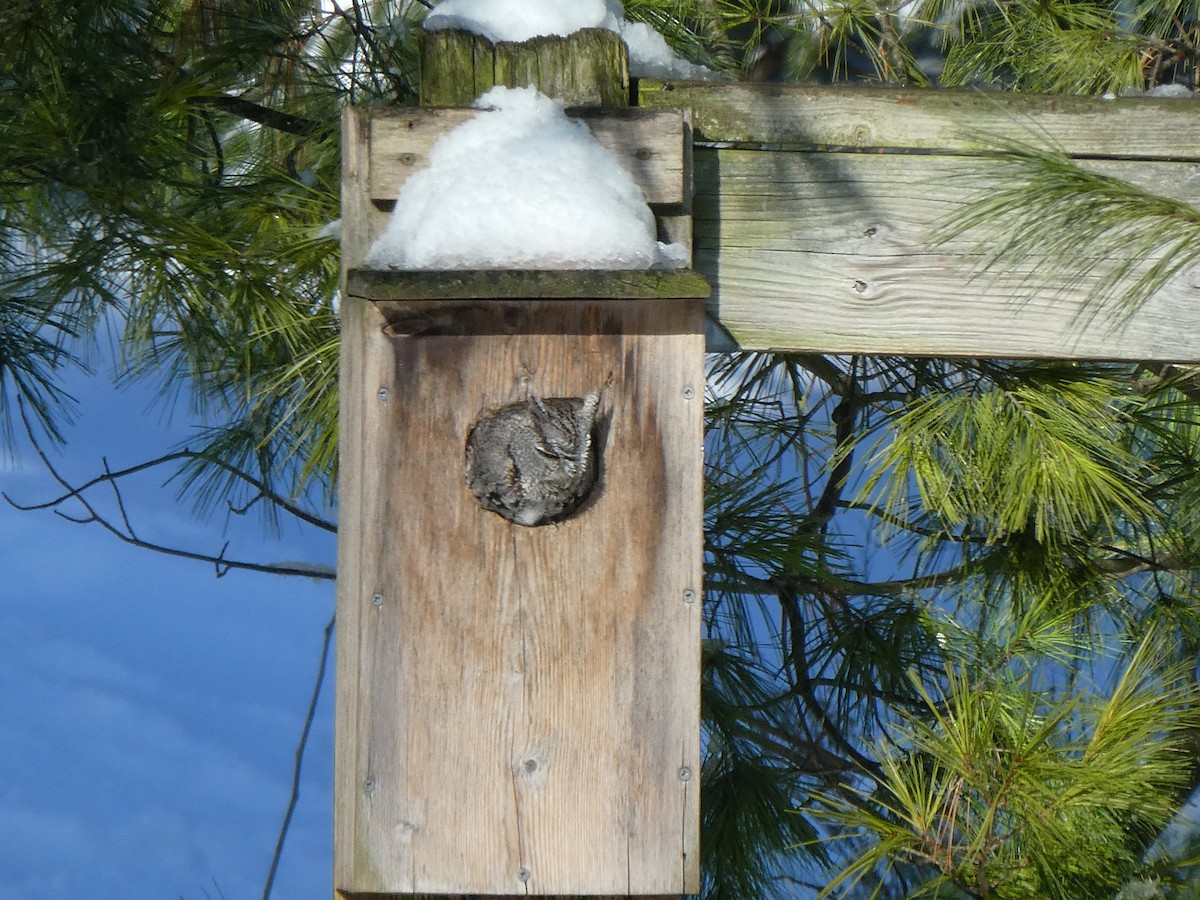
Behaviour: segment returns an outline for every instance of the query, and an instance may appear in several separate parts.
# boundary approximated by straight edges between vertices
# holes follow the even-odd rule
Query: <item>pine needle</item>
[[[1023,273],[1028,291],[1044,287],[1043,280],[1060,286],[1063,294],[1083,291],[1082,315],[1089,319],[1102,316],[1114,330],[1200,258],[1200,209],[1186,202],[1154,193],[1120,179],[1093,170],[1061,153],[1011,141],[997,141],[998,152],[988,155],[981,171],[993,185],[952,212],[931,235],[935,245],[973,236],[979,260],[972,275]]]

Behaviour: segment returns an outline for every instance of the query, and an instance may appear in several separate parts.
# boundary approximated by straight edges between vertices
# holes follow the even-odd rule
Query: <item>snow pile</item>
[[[660,244],[656,239],[656,224],[641,191],[614,156],[596,141],[584,124],[566,118],[562,105],[531,88],[513,89],[495,87],[477,100],[475,106],[487,110],[442,137],[431,150],[428,166],[406,180],[386,229],[367,254],[366,265],[376,268],[427,269],[640,269],[686,265],[680,246]]]
[[[520,42],[546,35],[568,35],[581,29],[605,27],[608,10],[605,0],[442,0],[424,19],[425,30],[460,29],[484,36],[494,43],[503,41]]]
[[[480,35],[493,42],[521,42],[540,36],[556,35],[565,36],[585,28],[605,28],[619,34],[628,46],[630,73],[635,77],[671,78],[693,80],[712,80],[720,76],[711,70],[684,60],[674,53],[660,34],[648,25],[625,20],[621,0],[470,0],[443,0],[425,17],[424,26],[427,30],[456,28]]]

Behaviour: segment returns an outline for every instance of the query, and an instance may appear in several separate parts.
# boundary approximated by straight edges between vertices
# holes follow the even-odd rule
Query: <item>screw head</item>
[[[374,791],[376,784],[374,777],[367,777],[363,782],[363,791],[369,794]]]
[[[387,403],[389,399],[390,394],[389,390],[385,387],[379,387],[377,394],[378,398],[381,403]]]
[[[522,882],[528,882],[531,877],[531,872],[526,868],[523,867],[519,869],[518,875],[518,879]]]
[[[691,588],[683,590],[682,598],[685,603],[694,603],[696,599],[696,592]]]
[[[688,386],[683,389],[682,394],[685,400],[692,400],[695,396],[695,392],[694,387]]]
[[[375,593],[372,597],[372,604],[377,607],[381,607],[383,604],[384,598],[381,593]]]
[[[678,772],[678,776],[681,781],[687,781],[691,779],[692,775],[692,770],[688,767],[685,766],[680,768]]]

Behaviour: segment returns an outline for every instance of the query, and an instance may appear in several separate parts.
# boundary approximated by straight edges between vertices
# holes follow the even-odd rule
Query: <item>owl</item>
[[[577,510],[595,486],[598,464],[595,433],[602,394],[593,391],[582,397],[537,398],[511,403],[481,414],[468,435],[465,452],[465,474],[467,485],[483,507],[518,525],[537,526],[560,520]]]

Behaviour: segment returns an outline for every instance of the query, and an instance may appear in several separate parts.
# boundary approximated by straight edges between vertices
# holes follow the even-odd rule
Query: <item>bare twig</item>
[[[300,782],[303,759],[326,672],[332,637],[336,621],[335,615],[329,621],[324,630],[323,642],[314,685],[306,716],[295,752],[295,758],[292,776],[290,797],[277,839],[261,900],[269,900],[286,838],[300,794]]]
[[[74,487],[60,481],[67,489],[67,493],[40,503],[25,505],[17,504],[5,495],[5,499],[14,507],[23,511],[32,511],[53,508],[101,483],[111,482],[160,466],[181,461],[202,461],[226,471],[257,490],[259,494],[255,501],[265,499],[299,520],[331,533],[337,533],[337,525],[321,518],[288,501],[272,491],[260,480],[236,467],[202,453],[185,448],[115,472],[109,471],[105,462],[105,473]],[[246,510],[252,503],[245,506]]]
[[[852,361],[842,388],[837,392],[841,397],[831,411],[831,420],[835,430],[833,451],[831,455],[832,467],[820,496],[806,517],[805,525],[825,529],[836,513],[842,493],[848,481],[852,468],[855,427],[863,404],[858,397],[857,383],[853,375],[854,361]]]
[[[206,133],[213,147],[216,160],[216,171],[211,183],[217,184],[223,179],[225,170],[224,153],[222,142],[210,115],[207,110],[201,110],[201,115],[205,128]],[[207,160],[203,164],[207,173]]]
[[[233,569],[281,575],[300,576],[323,580],[335,580],[335,572],[300,565],[268,564],[224,558],[225,546],[217,556],[159,544],[139,538],[131,530],[118,527],[99,513],[84,494],[88,487],[107,481],[117,495],[118,507],[123,510],[123,500],[120,495],[117,479],[121,473],[107,473],[80,487],[73,486],[58,472],[36,439],[23,400],[18,397],[18,409],[29,440],[46,469],[66,492],[51,502],[29,506],[16,503],[5,492],[0,494],[14,508],[25,510],[53,508],[55,513],[76,524],[97,524],[124,543],[165,555],[211,563],[220,578]],[[72,516],[55,507],[73,499],[86,511],[86,516]],[[147,463],[130,471],[148,468]]]
[[[113,477],[106,457],[102,457],[106,480],[108,480],[113,489],[114,498],[121,516],[124,527],[127,533],[135,538],[137,537],[127,513],[122,496]]]

